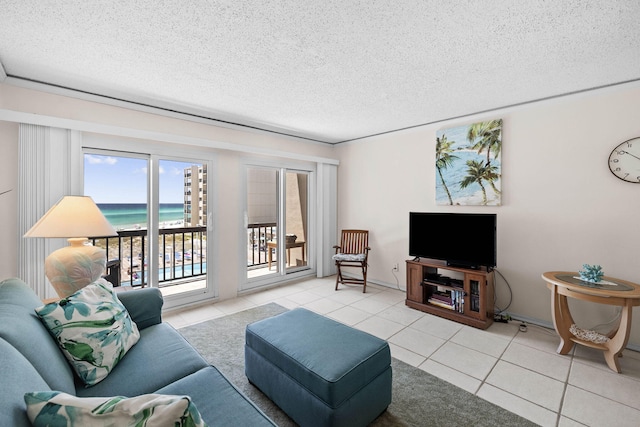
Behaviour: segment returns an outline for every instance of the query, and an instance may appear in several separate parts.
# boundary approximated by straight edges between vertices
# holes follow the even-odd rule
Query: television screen
[[[410,212],[409,231],[409,255],[415,257],[428,258],[446,261],[448,265],[475,268],[483,266],[491,268],[497,266],[496,244],[497,218],[495,214],[450,213]]]

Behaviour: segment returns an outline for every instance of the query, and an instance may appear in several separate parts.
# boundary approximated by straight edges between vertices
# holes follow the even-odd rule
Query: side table
[[[554,326],[561,339],[557,352],[561,354],[567,354],[575,343],[604,351],[605,362],[614,371],[621,373],[618,359],[628,342],[632,316],[632,307],[640,305],[640,285],[627,281],[605,276],[600,284],[580,280],[578,272],[563,272],[555,271],[542,273],[542,278],[547,282],[547,286],[552,292],[551,297]],[[606,335],[599,334],[593,331],[585,331],[576,327],[568,306],[567,297],[602,304],[618,306],[623,307],[617,323],[611,332]]]

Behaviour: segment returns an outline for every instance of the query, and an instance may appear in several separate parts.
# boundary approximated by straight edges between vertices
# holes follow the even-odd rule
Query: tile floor
[[[166,313],[164,319],[177,328],[273,302],[290,309],[301,306],[389,341],[393,357],[426,371],[542,426],[640,426],[640,353],[626,349],[621,359],[622,375],[608,369],[600,352],[579,345],[569,356],[554,353],[559,341],[554,331],[529,324],[527,332],[519,332],[519,322],[495,323],[485,331],[466,326],[406,307],[404,291],[369,284],[366,295],[359,286],[342,286],[338,292],[334,291],[335,277],[311,279],[192,309]]]

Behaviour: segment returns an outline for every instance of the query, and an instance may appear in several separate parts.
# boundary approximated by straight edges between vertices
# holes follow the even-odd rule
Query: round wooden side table
[[[580,280],[578,272],[567,272],[555,271],[542,273],[542,278],[547,282],[547,286],[552,292],[551,297],[554,326],[561,339],[557,352],[561,354],[567,354],[575,343],[604,351],[605,362],[614,371],[621,373],[618,359],[628,342],[632,316],[632,307],[640,305],[640,285],[627,281],[605,276],[601,282],[596,283]],[[622,307],[621,315],[612,331],[605,335],[590,331],[581,329],[576,326],[569,309],[567,297],[585,301]]]

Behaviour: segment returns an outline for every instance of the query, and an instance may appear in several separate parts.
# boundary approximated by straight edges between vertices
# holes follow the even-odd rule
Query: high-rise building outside
[[[206,165],[194,165],[184,169],[184,227],[207,226],[207,204],[206,200],[207,192],[207,169]]]

